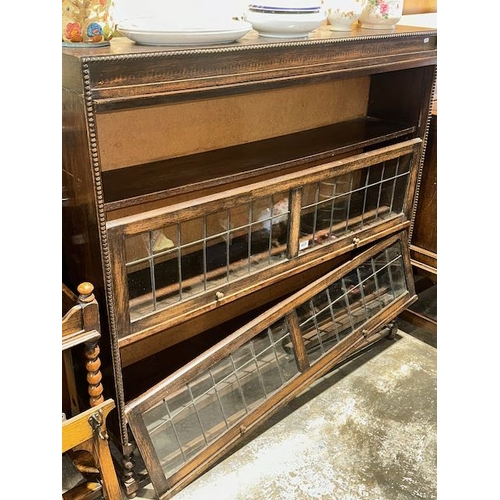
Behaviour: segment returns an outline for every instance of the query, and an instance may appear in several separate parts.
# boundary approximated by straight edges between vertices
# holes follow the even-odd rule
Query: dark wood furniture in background
[[[428,275],[431,279],[436,280],[437,274],[437,110],[434,106],[432,113],[424,164],[421,174],[421,179],[416,195],[415,215],[412,222],[411,237],[411,248],[412,263],[424,274]]]
[[[437,0],[405,0],[403,8],[403,15],[419,14],[428,13],[437,13]]]
[[[108,48],[63,49],[63,211],[64,279],[72,288],[84,278],[94,282],[101,307],[104,387],[116,401],[117,410],[108,427],[119,452],[120,475],[128,496],[135,496],[140,479],[149,476],[160,499],[169,497],[216,460],[247,432],[336,364],[392,329],[386,327],[416,299],[409,256],[408,235],[413,200],[426,137],[436,65],[437,31],[397,26],[394,31],[355,30],[343,35],[323,27],[304,40],[264,40],[253,31],[234,44],[200,47],[145,47],[116,36]],[[163,450],[156,426],[174,425],[166,399],[200,378],[214,384],[222,368],[210,376],[211,363],[235,362],[248,349],[257,368],[261,360],[255,350],[273,336],[274,320],[290,331],[272,346],[276,362],[294,365],[292,378],[280,377],[262,404],[245,408],[194,439],[186,449]],[[265,386],[266,376],[256,368],[255,379]],[[227,385],[224,395],[237,386]]]
[[[410,248],[411,260],[414,271],[416,288],[419,300],[407,310],[402,313],[402,318],[416,326],[424,328],[433,334],[437,334],[437,102],[434,101],[432,112],[425,157],[418,188],[416,192],[410,235]]]
[[[96,470],[96,480],[90,477],[85,481],[77,481],[73,488],[63,492],[62,500],[90,500],[103,497],[109,500],[122,500],[123,497],[110,452],[106,427],[106,420],[109,412],[115,408],[115,402],[111,399],[104,400],[101,379],[99,352],[100,326],[98,305],[93,293],[92,283],[84,282],[78,286],[78,297],[73,294],[70,289],[63,284],[63,294],[62,342],[63,362],[66,382],[63,386],[63,411],[62,430],[62,453],[67,454],[74,463],[76,470]],[[81,391],[78,391],[74,372],[72,351],[78,352],[78,347],[83,347],[83,355],[85,359],[86,385],[89,398],[87,403],[80,401]],[[64,408],[64,401],[69,401],[69,407]],[[65,388],[69,394],[64,398]]]

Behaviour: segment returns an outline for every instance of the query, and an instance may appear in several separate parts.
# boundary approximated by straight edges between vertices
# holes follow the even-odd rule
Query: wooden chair
[[[63,284],[63,307],[62,328],[62,349],[67,391],[69,395],[71,417],[66,419],[63,412],[62,433],[62,453],[84,451],[90,453],[101,481],[86,481],[63,493],[62,498],[66,500],[105,498],[109,500],[123,500],[123,495],[116,474],[110,451],[106,426],[106,419],[110,411],[115,408],[115,402],[111,399],[104,400],[100,368],[99,350],[100,329],[98,305],[93,293],[93,284],[86,282],[78,286],[78,298]],[[89,398],[89,408],[83,411],[79,399],[73,366],[71,348],[84,344],[86,375]]]

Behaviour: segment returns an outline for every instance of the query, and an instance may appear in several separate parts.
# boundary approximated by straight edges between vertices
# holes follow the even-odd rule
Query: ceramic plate
[[[118,29],[123,35],[141,45],[200,45],[209,44],[230,43],[235,41],[242,37],[252,29],[252,25],[245,21],[230,20],[208,22],[206,25],[182,25],[173,22],[167,23],[162,22],[157,18],[136,18],[138,19],[124,21],[118,25]]]

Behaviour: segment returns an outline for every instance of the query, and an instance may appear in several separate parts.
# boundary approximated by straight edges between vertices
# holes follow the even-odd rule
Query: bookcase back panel
[[[296,86],[280,89],[156,106],[150,106],[97,114],[97,125],[100,141],[101,169],[105,171],[163,159],[197,153],[293,133],[361,117],[366,115],[370,81],[369,77],[347,80],[337,80],[326,83]]]

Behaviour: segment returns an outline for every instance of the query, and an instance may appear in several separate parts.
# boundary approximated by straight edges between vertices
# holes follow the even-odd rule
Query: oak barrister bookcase
[[[416,299],[408,247],[408,229],[427,136],[436,69],[437,31],[397,26],[394,31],[353,30],[349,36],[323,27],[304,40],[262,39],[254,31],[231,45],[184,47],[142,47],[118,36],[108,48],[63,49],[63,268],[66,285],[74,288],[83,280],[92,282],[101,306],[103,376],[117,405],[116,418],[107,424],[120,455],[122,481],[128,494],[133,497],[141,479],[151,480],[159,498],[168,498],[217,460],[245,434],[339,362],[393,330],[393,320]]]

